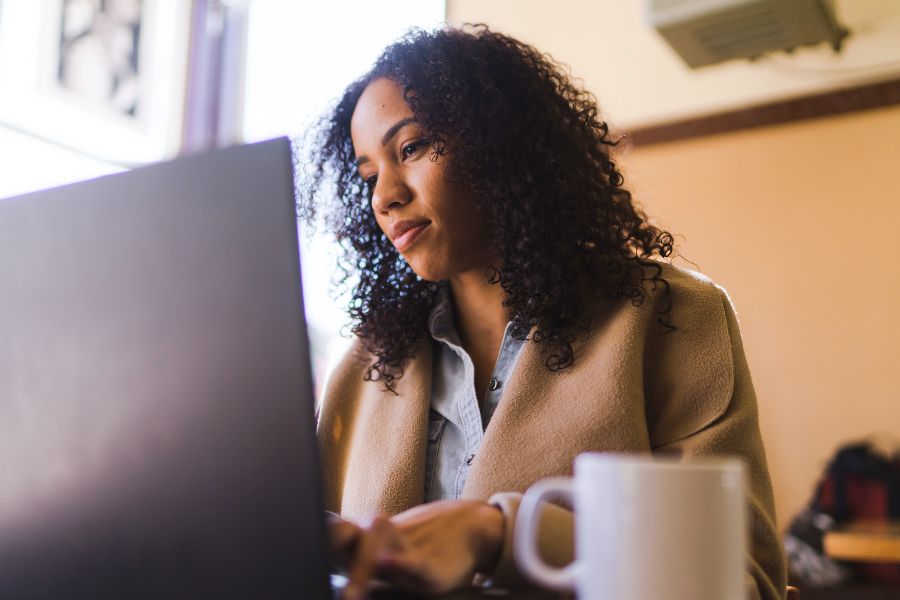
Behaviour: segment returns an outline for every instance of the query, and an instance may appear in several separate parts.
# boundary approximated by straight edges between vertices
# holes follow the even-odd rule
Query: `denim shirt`
[[[448,287],[442,285],[429,318],[429,331],[433,341],[433,373],[428,432],[424,497],[425,502],[444,499],[456,499],[460,496],[470,468],[478,451],[484,432],[501,398],[505,383],[512,372],[524,343],[510,336],[510,324],[505,329],[500,350],[489,385],[485,391],[483,405],[479,406],[475,389],[474,366],[470,357],[463,348],[453,323],[453,310]]]

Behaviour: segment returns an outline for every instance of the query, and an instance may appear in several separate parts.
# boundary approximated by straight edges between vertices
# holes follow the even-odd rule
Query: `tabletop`
[[[826,533],[824,539],[824,549],[826,554],[831,557],[843,560],[870,562],[900,562],[900,521],[866,520],[858,520],[844,524]]]

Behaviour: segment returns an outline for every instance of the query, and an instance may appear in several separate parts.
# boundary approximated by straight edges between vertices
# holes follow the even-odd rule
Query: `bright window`
[[[247,35],[243,134],[248,142],[284,135],[296,138],[338,96],[346,85],[367,71],[383,48],[412,27],[434,28],[445,20],[445,0],[387,0],[380,2],[353,0],[333,0],[329,2],[301,2],[285,0],[249,0],[249,21]],[[99,159],[8,126],[0,120],[0,162],[3,166],[0,187],[1,198],[91,178],[124,170],[122,165]],[[338,334],[347,321],[343,303],[335,301],[330,284],[335,274],[335,248],[331,240],[321,234],[311,237],[301,232],[306,310],[319,384],[328,364],[349,342]]]
[[[3,165],[0,180],[0,199],[37,190],[91,178],[124,170],[121,166],[90,157],[7,127],[0,123],[0,165]]]

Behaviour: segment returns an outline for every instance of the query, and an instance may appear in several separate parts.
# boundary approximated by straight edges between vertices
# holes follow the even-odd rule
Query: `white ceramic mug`
[[[743,464],[737,459],[719,459],[701,462],[690,462],[641,456],[589,453],[576,458],[573,478],[543,479],[528,490],[520,504],[514,538],[515,556],[520,570],[540,584],[560,591],[576,591],[580,600],[737,600],[745,599],[746,529]],[[535,539],[542,501],[557,500],[575,508],[575,561],[561,570],[549,567],[538,557]]]

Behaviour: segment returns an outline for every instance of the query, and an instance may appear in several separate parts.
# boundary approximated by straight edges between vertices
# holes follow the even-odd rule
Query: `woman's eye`
[[[411,142],[405,145],[401,149],[401,154],[404,159],[410,158],[415,155],[422,146],[424,142],[420,140],[418,141]]]

